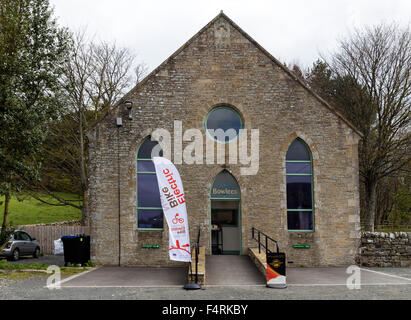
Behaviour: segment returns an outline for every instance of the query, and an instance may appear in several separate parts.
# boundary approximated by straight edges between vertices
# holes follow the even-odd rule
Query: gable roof
[[[274,57],[251,37],[226,15],[221,11],[218,15],[205,26],[169,57],[149,74],[140,82],[121,98],[113,107],[109,109],[97,120],[92,124],[89,130],[93,128],[114,110],[118,109],[118,106],[124,103],[124,101],[128,100],[130,95],[141,87],[166,66],[169,61],[173,59],[182,51],[187,47],[206,30],[218,20],[221,18],[225,19],[229,24],[241,34],[265,55],[276,65],[279,67],[294,80],[297,82],[327,108],[344,122],[357,134],[361,137],[364,135],[343,115],[311,89],[304,81],[299,78],[289,69]]]

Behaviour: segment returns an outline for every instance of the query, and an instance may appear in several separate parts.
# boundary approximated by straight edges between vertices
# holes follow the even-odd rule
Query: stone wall
[[[361,266],[370,267],[411,267],[411,247],[410,243],[411,237],[411,232],[397,232],[393,233],[373,232],[362,232],[361,244],[357,261]]]

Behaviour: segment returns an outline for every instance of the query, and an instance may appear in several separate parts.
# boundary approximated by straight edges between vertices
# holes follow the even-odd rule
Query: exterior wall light
[[[132,117],[132,110],[133,102],[129,100],[127,100],[123,103],[126,105],[128,112],[128,119],[130,120],[134,119]]]

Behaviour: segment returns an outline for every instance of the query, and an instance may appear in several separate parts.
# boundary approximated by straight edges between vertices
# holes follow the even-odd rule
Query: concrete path
[[[61,286],[79,288],[84,287],[93,288],[116,287],[175,287],[173,286],[182,287],[187,281],[187,274],[188,270],[185,268],[155,268],[133,267],[121,267],[103,266],[92,271],[83,273],[79,275],[71,277],[67,280],[62,280]]]
[[[257,269],[248,256],[222,255],[213,255],[209,256],[206,256],[206,286],[215,285],[223,286],[238,285],[265,285],[266,283],[264,276]]]

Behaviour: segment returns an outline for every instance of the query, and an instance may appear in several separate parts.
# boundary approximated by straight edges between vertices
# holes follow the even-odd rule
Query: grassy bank
[[[50,274],[45,273],[49,266],[44,263],[40,265],[39,263],[31,263],[27,265],[23,264],[13,264],[9,263],[4,259],[0,259],[0,279],[5,278],[13,280],[19,280],[27,278],[33,276],[46,276]],[[90,260],[85,267],[74,267],[76,266],[68,267],[60,267],[61,276],[70,276],[86,271],[95,266]]]
[[[26,194],[22,194],[17,196],[12,196],[9,206],[10,215],[9,216],[9,223],[12,225],[23,225],[45,223],[50,223],[71,220],[81,219],[81,210],[75,208],[70,206],[54,206],[43,203],[33,198]],[[57,193],[59,197],[69,200],[73,200],[78,199],[78,196],[74,194],[62,193]],[[4,203],[4,196],[0,196],[0,226],[3,221]],[[42,199],[51,203],[57,203],[57,201],[47,195],[43,195]],[[76,204],[81,204],[80,199]]]

